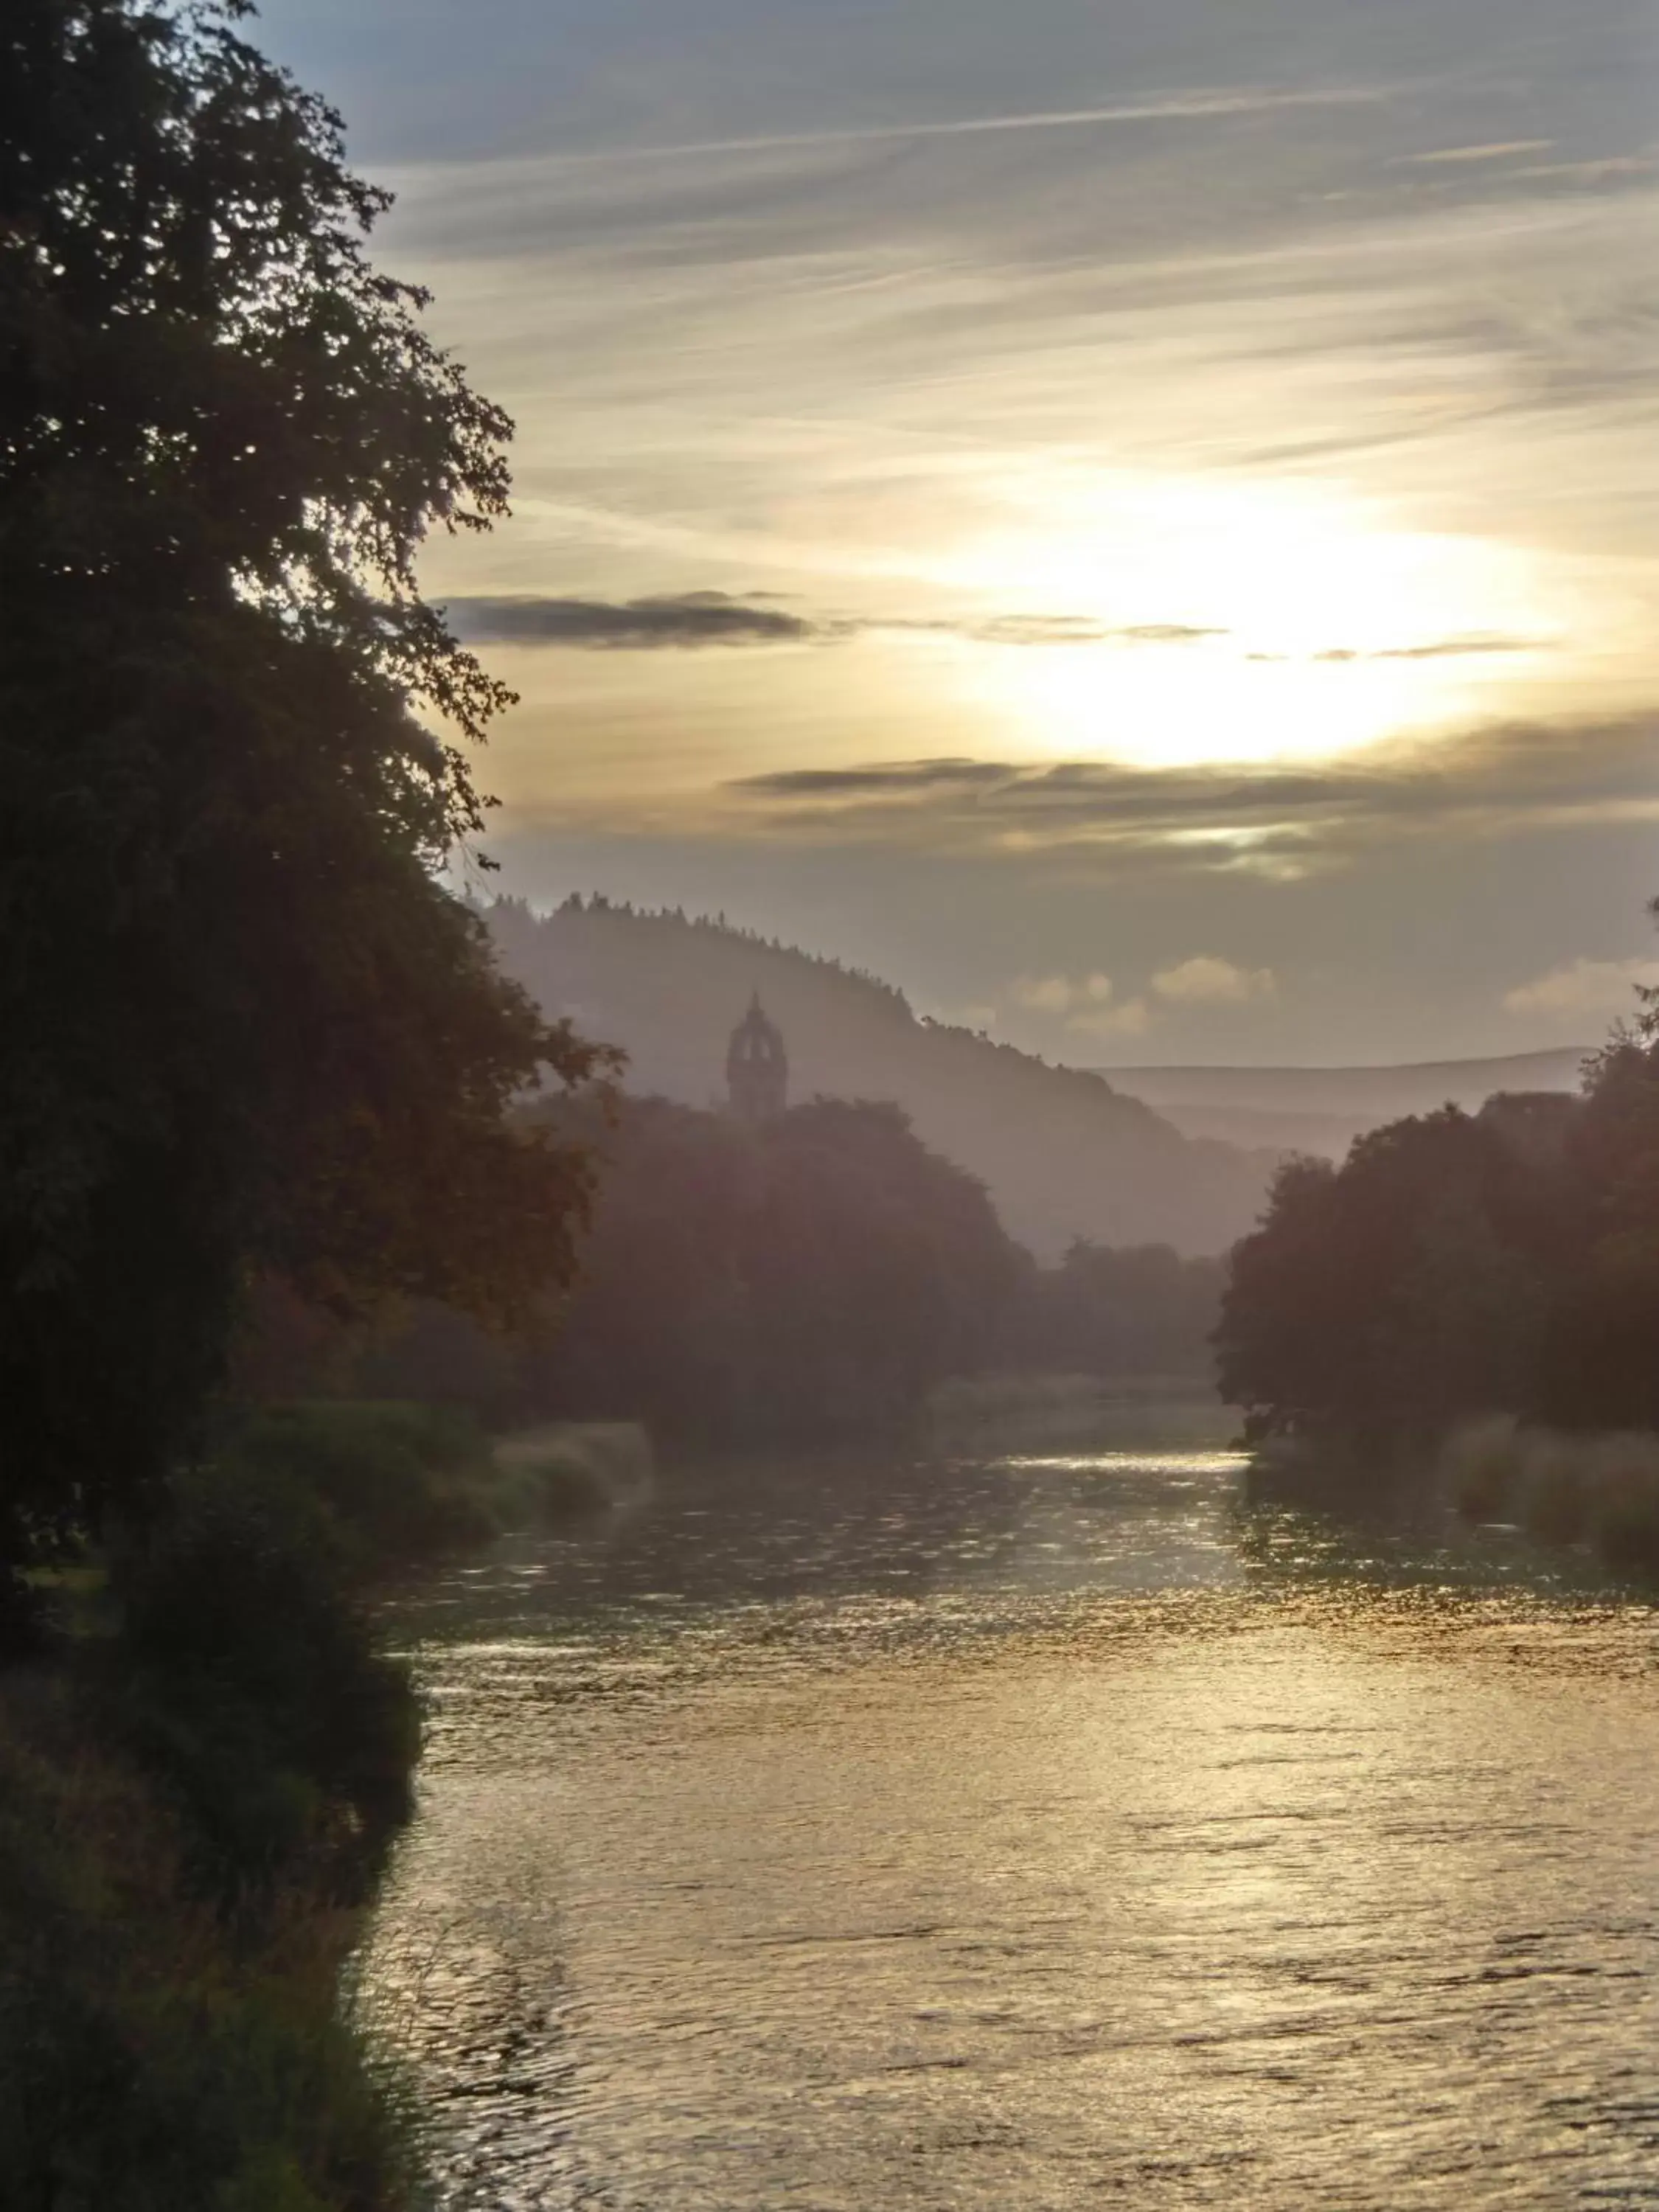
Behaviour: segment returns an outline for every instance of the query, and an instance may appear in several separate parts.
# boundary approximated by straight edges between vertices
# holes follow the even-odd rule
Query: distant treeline
[[[723,909],[712,915],[688,915],[683,906],[648,908],[595,892],[587,896],[574,891],[548,916],[543,917],[526,900],[501,896],[481,911],[497,939],[515,949],[534,945],[545,923],[562,927],[580,943],[585,919],[597,933],[611,918],[649,927],[660,923],[726,944],[775,954],[830,977],[848,979],[874,1001],[884,1004],[907,1019],[914,1018],[908,1000],[901,989],[860,966],[788,945],[784,940],[731,921]]]
[[[1419,1458],[1454,1430],[1485,1415],[1505,1414],[1559,1431],[1659,1429],[1659,1027],[1651,1003],[1636,1030],[1620,1035],[1589,1067],[1583,1095],[1529,1094],[1496,1097],[1473,1116],[1454,1108],[1398,1121],[1359,1139],[1341,1167],[1301,1158],[1280,1170],[1263,1224],[1235,1249],[1218,1340],[1224,1395],[1246,1408],[1250,1436],[1315,1439],[1370,1465]]]
[[[996,1371],[1207,1377],[1222,1280],[1219,1261],[1184,1260],[1163,1246],[1114,1250],[1079,1241],[1058,1266],[1042,1269],[1006,1232],[981,1183],[924,1146],[896,1106],[820,1099],[759,1127],[659,1099],[623,1099],[611,1126],[592,1103],[550,1109],[561,1136],[592,1144],[601,1166],[599,1197],[575,1289],[549,1306],[539,1334],[510,1345],[437,1304],[412,1306],[365,1341],[271,1292],[244,1375],[272,1395],[331,1388],[374,1396],[436,1399],[465,1405],[500,1425],[552,1418],[642,1419],[661,1437],[710,1444],[833,1441],[900,1430],[945,1378]]]

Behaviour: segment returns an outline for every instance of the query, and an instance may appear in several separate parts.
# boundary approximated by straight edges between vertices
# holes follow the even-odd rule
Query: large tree
[[[504,1109],[540,1073],[574,1082],[592,1071],[593,1054],[495,972],[479,923],[439,875],[482,824],[466,752],[508,696],[458,644],[416,586],[416,556],[428,532],[482,530],[505,510],[507,422],[422,331],[423,295],[374,269],[366,240],[386,199],[346,169],[338,119],[240,35],[238,0],[162,8],[136,0],[9,0],[0,16],[0,1552],[141,1498],[181,1445],[219,1373],[242,1284],[268,1269],[342,1305],[398,1289],[510,1316],[566,1258],[587,1183],[579,1150],[509,1127]]]
[[[1578,1206],[1566,1143],[1571,1100],[1497,1099],[1474,1117],[1454,1108],[1391,1124],[1358,1139],[1340,1170],[1322,1160],[1292,1159],[1279,1170],[1262,1224],[1234,1248],[1216,1340],[1224,1396],[1247,1409],[1247,1433],[1261,1440],[1279,1433],[1340,1443],[1370,1459],[1416,1455],[1460,1421],[1479,1414],[1534,1410],[1557,1285]]]

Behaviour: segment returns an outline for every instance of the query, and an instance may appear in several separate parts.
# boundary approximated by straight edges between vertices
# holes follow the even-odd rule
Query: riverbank
[[[595,1495],[572,1435],[502,1454],[465,1419],[410,1405],[299,1405],[228,1418],[201,1464],[178,1478],[148,1534],[38,1581],[0,1681],[0,2209],[83,2212],[407,2212],[422,2201],[418,2150],[392,2075],[339,1994],[339,1980],[396,1837],[409,1817],[422,1743],[422,1710],[407,1668],[380,1649],[376,1594],[389,1577],[479,1545],[504,1528],[568,1517]]]
[[[1447,1441],[1437,1469],[1442,1488],[1468,1520],[1516,1524],[1540,1542],[1582,1550],[1611,1572],[1649,1582],[1659,1579],[1659,1437],[1645,1432],[1570,1435],[1500,1419],[1468,1427]]]
[[[1570,1553],[1603,1573],[1644,1589],[1659,1582],[1659,1437],[1648,1431],[1568,1433],[1500,1415],[1462,1425],[1433,1444],[1389,1455],[1367,1454],[1341,1437],[1280,1438],[1255,1449],[1246,1488],[1255,1499],[1336,1516],[1437,1517],[1523,1537],[1546,1550]]]

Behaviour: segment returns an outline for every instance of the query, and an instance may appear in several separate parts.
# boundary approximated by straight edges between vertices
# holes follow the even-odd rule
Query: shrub
[[[175,1483],[171,1514],[141,1553],[121,1562],[116,1582],[125,1620],[108,1658],[119,1731],[173,1790],[185,1814],[200,1870],[222,1894],[303,1879],[343,1898],[362,1895],[411,1804],[411,1773],[419,1749],[419,1713],[405,1668],[376,1651],[368,1616],[350,1589],[352,1556],[326,1508],[304,1481],[281,1468],[240,1462],[201,1469]]]
[[[383,1574],[391,1565],[487,1540],[497,1528],[489,1501],[493,1468],[489,1441],[471,1415],[449,1408],[401,1401],[321,1401],[264,1407],[244,1417],[224,1440],[218,1453],[228,1480],[251,1476],[260,1483],[305,1492],[327,1510],[345,1563],[363,1575]]]
[[[1651,1438],[1620,1439],[1625,1448],[1612,1449],[1600,1484],[1595,1514],[1594,1542],[1603,1561],[1616,1571],[1647,1577],[1659,1574],[1659,1446]]]
[[[1459,1512],[1474,1521],[1496,1520],[1511,1504],[1511,1493],[1519,1468],[1520,1456],[1516,1424],[1505,1416],[1465,1426],[1446,1443],[1442,1453],[1442,1474]]]
[[[109,1745],[101,1706],[62,1674],[28,1669],[0,1684],[0,2212],[394,2212],[413,2201],[413,2155],[362,2044],[337,2008],[334,1978],[350,1922],[317,1913],[314,1899],[293,1892],[274,1900],[256,1940],[230,1941],[221,1918],[186,1879],[190,1841],[179,1812],[135,1760]]]
[[[1578,1442],[1539,1432],[1527,1437],[1517,1485],[1518,1517],[1528,1531],[1546,1543],[1570,1545],[1582,1541],[1588,1531],[1600,1476],[1595,1451]]]
[[[1442,1453],[1441,1474],[1459,1509],[1471,1518],[1489,1518],[1507,1507],[1531,1534],[1547,1543],[1570,1545],[1588,1543],[1602,1564],[1617,1572],[1659,1577],[1659,1437],[1638,1431],[1601,1435],[1570,1435],[1500,1420],[1474,1425],[1451,1438]]]

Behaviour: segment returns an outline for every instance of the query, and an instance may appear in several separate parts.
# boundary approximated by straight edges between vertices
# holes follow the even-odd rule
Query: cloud
[[[544,155],[512,166],[535,175],[571,169],[611,168],[826,149],[848,149],[942,139],[994,137],[1013,133],[1079,131],[1139,123],[1223,121],[1293,111],[1373,106],[1387,102],[1391,88],[1384,86],[1338,85],[1301,88],[1243,86],[1206,89],[1102,106],[1046,109],[721,137],[656,144],[600,147]]]
[[[1277,996],[1278,981],[1270,967],[1248,970],[1217,956],[1197,956],[1157,971],[1150,987],[1161,998],[1182,1006],[1241,1006]]]
[[[1073,1015],[1066,1026],[1074,1033],[1096,1037],[1143,1035],[1152,1025],[1154,1012],[1143,997],[1136,997],[1119,1004],[1088,1009]]]
[[[1629,182],[1645,183],[1659,170],[1659,158],[1650,154],[1634,154],[1528,167],[1512,173],[1518,178],[1584,187],[1594,187]]]
[[[772,606],[750,604],[719,592],[703,591],[616,602],[533,596],[453,598],[447,602],[447,616],[458,636],[467,641],[608,650],[687,649],[702,647],[811,642],[824,635],[822,625]]]
[[[941,634],[1010,647],[1130,645],[1186,646],[1225,632],[1175,622],[1113,627],[1087,617],[1041,614],[922,620],[799,613],[766,603],[769,593],[745,599],[714,589],[615,601],[534,595],[452,597],[447,614],[458,636],[466,641],[584,650],[648,651],[784,644],[837,644],[866,635]]]
[[[1620,961],[1580,958],[1560,965],[1504,994],[1504,1011],[1516,1016],[1610,1020],[1634,1012],[1636,988],[1659,987],[1659,962],[1650,958],[1631,958]]]
[[[1123,1000],[1117,1000],[1112,980],[1104,972],[1096,971],[1079,978],[1059,975],[1039,978],[1021,977],[1011,988],[1011,996],[1018,1005],[1030,1011],[1063,1018],[1065,1029],[1073,1035],[1097,1038],[1142,1035],[1153,1024],[1159,1011],[1142,994]],[[1192,963],[1190,968],[1206,964],[1224,968],[1225,963]]]
[[[1113,627],[1087,617],[1060,615],[1020,615],[959,623],[902,624],[898,627],[950,630],[979,642],[1000,645],[1040,647],[1135,644],[1185,646],[1229,634],[1221,629],[1174,623],[1146,623]]]
[[[1447,638],[1407,645],[1368,650],[1340,647],[1322,648],[1308,655],[1251,651],[1243,657],[1251,663],[1283,664],[1306,659],[1315,665],[1384,662],[1423,662],[1469,657],[1473,658],[1534,653],[1553,650],[1553,641],[1547,638],[1480,635]]]
[[[726,798],[779,834],[853,843],[901,843],[944,853],[1037,854],[1076,864],[1176,874],[1224,871],[1284,878],[1346,866],[1367,853],[1407,840],[1488,840],[1570,825],[1659,821],[1659,714],[1606,721],[1495,725],[1450,738],[1376,747],[1346,759],[1314,763],[1147,768],[1090,761],[1024,764],[956,757],[771,773],[726,785]]]
[[[1523,155],[1547,152],[1554,148],[1554,140],[1534,138],[1476,145],[1450,147],[1401,157],[1395,166],[1407,167],[1455,166],[1509,160]]]
[[[1066,978],[1054,977],[1045,979],[1023,979],[1014,984],[1012,994],[1018,1004],[1036,1011],[1064,1013],[1071,1005],[1073,987]]]
[[[1018,979],[1012,988],[1012,994],[1018,1004],[1030,1010],[1057,1014],[1069,1014],[1076,1007],[1102,1006],[1113,998],[1114,987],[1109,977],[1097,971],[1076,981],[1065,975]]]
[[[929,796],[956,787],[969,790],[1003,786],[1015,771],[1004,763],[956,757],[846,769],[799,769],[742,779],[728,787],[734,793],[781,798],[787,800],[853,798],[872,794],[901,796],[908,792]]]
[[[1417,662],[1462,657],[1480,657],[1532,653],[1548,649],[1549,640],[1497,635],[1475,635],[1449,638],[1364,653],[1350,648],[1328,648],[1311,656],[1318,663],[1340,663],[1356,661],[1397,661]]]

